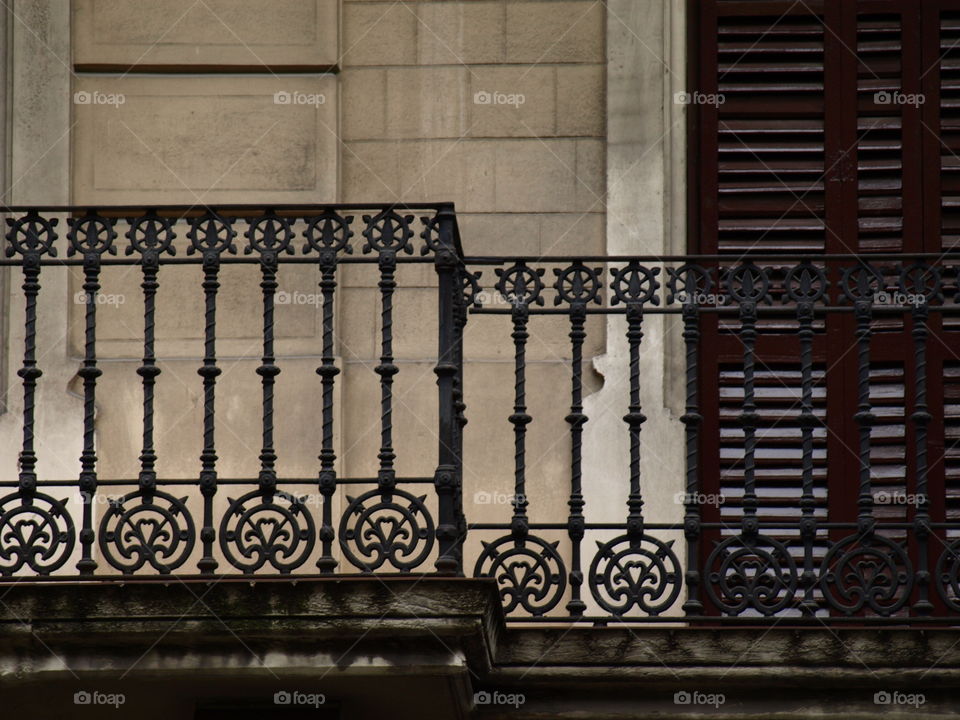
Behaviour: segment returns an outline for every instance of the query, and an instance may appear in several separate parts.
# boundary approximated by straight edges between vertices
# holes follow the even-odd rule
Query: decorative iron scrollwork
[[[225,252],[236,254],[237,250],[233,242],[237,232],[233,227],[234,219],[223,217],[210,209],[205,214],[190,221],[190,229],[187,234],[192,244],[186,251],[189,256],[199,251],[206,258],[218,257]]]
[[[41,575],[46,575],[62,567],[73,551],[76,540],[74,524],[65,502],[35,491],[20,491],[0,498],[0,575],[9,576],[16,574],[26,567]]]
[[[820,586],[825,598],[831,607],[848,614],[855,614],[866,608],[880,615],[888,615],[902,608],[909,599],[914,583],[914,575],[912,565],[905,548],[898,543],[874,532],[865,534],[861,532],[847,537],[834,544],[825,555],[820,570]]]
[[[939,596],[948,607],[956,612],[960,612],[960,540],[956,540],[944,549],[937,561],[935,575],[935,582]]]
[[[425,242],[420,252],[421,256],[426,256],[432,253],[436,254],[445,250],[440,241],[440,215],[420,217],[424,229],[419,235]]]
[[[294,249],[291,245],[295,235],[292,229],[290,218],[280,216],[271,210],[261,217],[249,220],[249,227],[245,234],[249,243],[244,250],[244,254],[258,253],[265,262],[275,262],[281,253],[294,254]]]
[[[151,210],[141,217],[128,219],[129,229],[124,236],[131,242],[125,251],[125,255],[131,255],[135,252],[140,252],[146,264],[155,264],[164,252],[176,256],[176,250],[172,243],[176,236],[173,227],[173,219],[159,217],[155,210]]]
[[[67,221],[69,229],[67,233],[69,244],[67,253],[68,257],[76,254],[98,257],[108,253],[116,256],[117,250],[113,243],[118,234],[114,229],[117,219],[102,217],[92,210],[80,218],[69,218]]]
[[[865,261],[861,261],[855,265],[844,269],[841,276],[841,288],[845,297],[852,302],[872,301],[883,289],[884,285],[882,274],[874,267]]]
[[[6,223],[10,228],[5,237],[9,244],[6,250],[6,257],[12,257],[19,253],[26,259],[46,254],[52,257],[57,257],[57,250],[54,244],[57,238],[57,234],[54,229],[60,221],[56,218],[46,218],[41,216],[35,211],[30,211],[25,216],[15,219],[7,219]]]
[[[615,305],[622,303],[630,305],[645,304],[659,305],[659,298],[657,294],[661,286],[657,278],[660,274],[661,268],[657,267],[651,268],[634,261],[630,261],[626,266],[613,269],[613,279],[610,286],[614,293],[611,304]]]
[[[319,252],[321,256],[325,253],[339,253],[352,254],[353,250],[348,240],[355,234],[349,227],[354,220],[354,216],[342,216],[331,210],[327,210],[320,214],[306,218],[306,227],[302,234],[307,241],[302,248],[302,253],[307,253],[312,250]]]
[[[184,564],[194,547],[196,536],[193,519],[187,507],[187,497],[178,498],[153,489],[135,491],[111,502],[99,525],[99,546],[108,564],[128,574],[134,574],[147,564],[162,574],[170,573]]]
[[[363,234],[367,241],[362,248],[363,254],[372,252],[397,254],[401,252],[412,254],[413,248],[410,242],[414,233],[410,226],[415,219],[413,215],[402,216],[391,210],[385,210],[374,216],[364,215],[363,220],[366,225]]]
[[[940,271],[924,262],[919,262],[910,264],[905,264],[899,271],[899,289],[905,295],[915,299],[914,304],[930,304],[934,301],[942,299],[942,279]]]
[[[501,296],[517,307],[528,307],[533,304],[544,305],[542,294],[544,287],[542,279],[544,268],[534,269],[530,268],[522,261],[506,269],[496,268],[495,273],[499,279],[495,286]]]
[[[712,602],[723,612],[730,615],[737,615],[747,610],[754,610],[764,615],[773,615],[790,606],[793,602],[799,579],[796,563],[783,542],[767,536],[758,534],[754,536],[734,536],[720,542],[710,554],[705,567],[707,575],[706,590]]]
[[[758,266],[750,261],[748,261],[726,270],[726,284],[729,295],[739,304],[769,302],[771,282],[769,270]]]
[[[534,616],[542,616],[558,605],[566,589],[567,574],[564,562],[557,549],[558,542],[551,543],[531,534],[521,539],[511,536],[502,537],[491,543],[483,542],[483,550],[475,564],[474,577],[491,577],[497,581],[505,614],[513,613],[518,607]]]
[[[339,530],[340,546],[350,563],[366,572],[372,572],[388,564],[400,572],[407,572],[422,565],[433,550],[435,533],[434,522],[425,504],[426,496],[416,496],[397,488],[387,494],[375,488],[355,498],[348,497],[348,507],[342,516]]]
[[[796,302],[814,303],[820,301],[824,296],[828,287],[828,283],[823,269],[815,266],[807,260],[797,265],[792,267],[787,271],[784,281],[785,300]]]
[[[604,543],[597,542],[598,550],[590,567],[589,576],[591,580],[590,588],[596,602],[605,610],[616,616],[627,616],[633,608],[647,615],[656,616],[672,607],[679,596],[682,586],[682,573],[679,560],[673,550],[674,541],[664,542],[647,534],[636,537],[624,535]]]
[[[285,492],[272,493],[255,490],[236,499],[230,499],[230,504],[222,519],[219,532],[221,549],[230,564],[246,573],[254,573],[269,563],[276,571],[286,574],[302,565],[312,552],[316,538],[314,521],[303,499]]]
[[[714,284],[710,271],[697,264],[688,263],[676,268],[668,268],[668,274],[667,287],[668,291],[667,304],[678,302],[685,304],[699,304],[698,299],[707,296],[712,293]]]
[[[579,261],[563,269],[554,269],[554,273],[557,279],[554,284],[557,295],[554,300],[554,304],[559,305],[563,303],[574,304],[602,303],[599,294],[602,287],[601,277],[603,272],[601,268],[589,268]]]
[[[462,287],[463,307],[466,308],[470,307],[481,308],[482,304],[481,300],[483,289],[479,282],[483,272],[479,271],[472,272],[464,271],[459,274],[461,279]]]

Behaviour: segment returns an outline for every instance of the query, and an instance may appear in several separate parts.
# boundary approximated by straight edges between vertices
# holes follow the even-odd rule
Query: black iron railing
[[[612,257],[509,258],[464,256],[452,205],[8,209],[6,265],[22,272],[23,356],[20,371],[22,443],[16,479],[0,481],[0,573],[9,581],[283,574],[424,573],[494,577],[509,617],[536,621],[737,622],[886,622],[955,623],[960,617],[960,474],[955,477],[951,443],[960,431],[960,329],[956,255]],[[195,477],[160,478],[154,436],[158,387],[157,300],[167,266],[195,266],[203,297],[203,355],[197,369],[202,397],[201,448]],[[104,267],[137,267],[142,277],[142,441],[137,478],[105,479],[98,472],[98,394],[103,392],[96,321]],[[77,479],[47,479],[37,473],[37,399],[45,348],[38,346],[38,309],[45,277],[75,265],[83,274],[82,448]],[[218,458],[218,294],[224,265],[246,263],[258,268],[262,300],[261,451],[249,478],[223,477]],[[379,293],[379,446],[376,477],[349,477],[337,472],[338,282],[344,265],[371,265]],[[275,348],[278,274],[289,263],[317,267],[319,294],[318,388],[303,388],[304,402],[314,403],[321,430],[315,478],[285,478],[277,472],[275,384],[283,365]],[[437,318],[417,328],[418,340],[433,336],[437,395],[436,457],[429,477],[399,475],[394,433],[395,303],[403,302],[398,267],[417,263],[434,265]],[[533,518],[531,507],[546,501],[544,483],[531,483],[527,442],[537,423],[527,385],[539,367],[526,361],[531,337],[550,316],[561,322],[569,350],[552,361],[568,371],[567,437],[558,445],[570,472],[548,479],[551,494],[562,486],[568,508],[563,517]],[[464,338],[470,316],[491,316],[513,356],[513,403],[504,423],[480,423],[469,430],[485,441],[512,433],[514,459],[479,457],[474,468],[464,466],[465,398]],[[684,409],[675,430],[685,435],[685,451],[656,484],[682,497],[674,517],[651,517],[645,394],[646,332],[655,316],[668,316],[657,357],[676,358]],[[583,456],[589,436],[588,337],[597,331],[626,350],[623,394],[616,397],[626,440],[622,476],[597,478]],[[509,518],[470,502],[471,494],[491,462],[513,465]],[[625,505],[619,521],[592,521],[591,498],[616,494]],[[877,494],[893,492],[906,500],[891,511]],[[96,499],[126,485],[130,489],[101,506]],[[597,329],[593,316],[618,320]]]
[[[460,378],[454,324],[459,236],[451,205],[220,208],[45,208],[10,211],[5,264],[22,269],[25,306],[22,418],[23,438],[18,481],[1,483],[15,489],[0,502],[0,573],[15,577],[28,572],[45,578],[69,571],[69,560],[83,577],[98,571],[171,574],[189,567],[203,575],[300,570],[321,546],[314,566],[326,574],[347,563],[357,571],[424,569],[429,558],[443,575],[455,573],[460,565],[457,537],[463,526],[458,491],[460,453],[455,425]],[[372,488],[352,498],[339,519],[333,516],[334,497],[340,485],[364,480],[336,477],[334,442],[334,386],[337,378],[334,311],[338,266],[351,263],[375,264],[380,276],[381,356],[374,370],[381,385],[379,469]],[[157,479],[154,439],[155,383],[160,371],[155,350],[156,299],[164,265],[199,265],[202,270],[204,333],[201,375],[203,399],[202,448],[195,485],[201,507],[171,493],[185,481]],[[277,477],[274,441],[275,379],[280,372],[275,353],[275,304],[280,266],[303,262],[317,266],[322,299],[321,408],[322,437],[315,488],[323,499],[317,518],[300,495],[305,481]],[[130,480],[99,480],[95,444],[98,383],[97,316],[101,269],[113,265],[139,266],[142,272],[144,353],[139,369],[143,390],[141,467],[134,492],[111,499],[101,517],[93,517],[98,494]],[[82,266],[84,302],[84,352],[79,374],[83,381],[83,446],[77,483],[80,511],[69,510],[63,481],[44,482],[37,474],[35,399],[42,374],[38,361],[37,309],[43,276],[57,266]],[[217,318],[221,268],[230,262],[259,265],[262,312],[262,443],[255,486],[217,511],[214,503],[226,485],[250,485],[250,480],[221,478],[218,472],[216,407],[218,396]],[[392,422],[394,365],[392,323],[397,266],[408,263],[432,263],[437,271],[441,346],[436,365],[439,389],[439,459],[433,479],[399,477],[395,471]],[[411,488],[428,481],[434,483],[438,507],[433,513]],[[361,213],[361,253],[354,254],[355,212]],[[414,255],[416,233],[423,242]],[[338,540],[342,561],[334,557]]]

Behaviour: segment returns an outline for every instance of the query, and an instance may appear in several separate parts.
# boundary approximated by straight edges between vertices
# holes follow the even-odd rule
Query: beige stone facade
[[[12,163],[6,204],[71,203],[80,205],[455,201],[466,253],[532,256],[659,252],[680,247],[682,182],[682,110],[670,101],[682,78],[682,14],[674,2],[567,0],[303,0],[144,4],[101,0],[18,0],[11,28],[13,61],[8,82],[15,97],[5,157]],[[163,478],[195,478],[199,468],[202,385],[196,371],[202,351],[200,270],[169,267],[161,272],[158,302],[158,469]],[[465,333],[468,431],[464,459],[467,514],[470,521],[507,520],[510,507],[474,505],[475,492],[511,493],[513,355],[508,317],[474,316]],[[379,390],[373,369],[379,355],[379,296],[374,268],[345,267],[338,288],[338,472],[345,477],[373,477],[377,468]],[[220,310],[218,437],[221,476],[255,478],[259,448],[260,295],[255,265],[225,269]],[[431,476],[436,465],[435,276],[430,265],[401,268],[395,318],[397,471],[402,475]],[[134,479],[139,451],[141,298],[136,268],[106,270],[102,290],[126,299],[98,313],[99,354],[105,391],[98,396],[98,444],[100,478]],[[565,520],[569,487],[569,344],[567,320],[537,316],[530,325],[528,487],[533,521]],[[51,273],[45,278],[42,313],[52,328],[43,338],[45,373],[41,386],[41,471],[46,478],[75,479],[80,445],[79,359],[83,306],[74,302],[79,276]],[[597,361],[587,372],[587,515],[593,521],[621,520],[626,508],[625,453],[623,327],[592,317],[584,355]],[[278,471],[286,477],[316,477],[319,440],[319,307],[308,303],[278,309]],[[672,523],[683,513],[672,497],[682,487],[680,439],[669,351],[673,321],[654,319],[649,325],[644,356],[645,461],[650,519]],[[13,392],[3,424],[3,477],[15,474],[19,394]],[[290,265],[281,271],[280,291],[316,294],[316,268]],[[8,345],[15,348],[23,330],[13,321]],[[12,292],[10,318],[23,316]]]

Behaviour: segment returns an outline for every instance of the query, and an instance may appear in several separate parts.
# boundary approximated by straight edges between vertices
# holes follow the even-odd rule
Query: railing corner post
[[[438,350],[435,371],[437,376],[438,394],[439,444],[437,469],[434,478],[438,501],[438,514],[436,534],[438,545],[438,555],[435,566],[438,573],[444,575],[463,575],[461,549],[464,530],[462,521],[462,460],[458,440],[458,406],[455,385],[458,378],[462,378],[462,358],[458,348],[457,308],[461,301],[461,287],[458,281],[461,259],[455,238],[456,222],[453,206],[443,206],[437,212],[438,237],[434,260],[438,281]]]

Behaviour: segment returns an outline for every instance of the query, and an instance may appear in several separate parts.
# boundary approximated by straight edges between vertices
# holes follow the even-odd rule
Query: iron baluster
[[[801,384],[801,404],[800,417],[802,452],[802,494],[800,502],[801,514],[800,532],[804,550],[804,568],[801,577],[804,594],[801,610],[812,616],[819,608],[815,597],[816,577],[813,553],[817,527],[815,514],[813,437],[818,421],[813,409],[813,303],[802,301],[797,304],[797,313],[799,326],[798,333],[800,344]]]
[[[393,359],[393,298],[395,287],[396,256],[395,251],[388,249],[381,251],[379,258],[380,278],[378,284],[381,294],[381,354],[379,364],[373,369],[380,376],[381,394],[381,443],[378,455],[380,466],[378,473],[378,484],[387,493],[395,487],[395,477],[394,462],[396,456],[393,446],[393,384],[395,375],[400,372]]]
[[[213,556],[213,549],[216,536],[213,513],[213,504],[217,489],[217,459],[215,440],[215,416],[216,382],[222,371],[217,365],[216,344],[217,293],[220,286],[219,279],[221,255],[224,251],[235,254],[233,221],[208,210],[203,216],[192,221],[189,233],[191,244],[187,251],[188,255],[197,252],[202,253],[204,304],[204,356],[198,373],[203,379],[203,445],[201,455],[200,487],[203,498],[203,525],[201,530],[202,556],[197,564],[202,574],[211,575],[219,564]]]
[[[588,419],[583,410],[582,365],[582,353],[583,343],[586,336],[585,327],[586,316],[584,303],[579,302],[570,307],[570,319],[571,327],[569,335],[572,347],[571,412],[565,418],[570,425],[571,439],[571,486],[569,502],[568,533],[572,543],[570,577],[571,597],[566,606],[571,616],[578,617],[585,611],[586,605],[581,598],[581,586],[583,582],[583,573],[581,567],[581,544],[585,534],[585,522],[583,512],[585,504],[582,489],[582,442],[583,426]]]
[[[317,564],[322,574],[332,574],[338,563],[333,554],[333,543],[336,538],[333,522],[333,497],[337,490],[336,455],[334,448],[334,402],[335,378],[341,373],[335,362],[335,296],[337,285],[336,279],[339,253],[353,254],[349,241],[353,234],[349,227],[353,220],[353,216],[341,216],[329,210],[316,216],[308,217],[303,235],[307,241],[301,250],[305,253],[318,251],[321,277],[319,285],[322,297],[322,349],[321,364],[315,371],[321,377],[322,393],[322,430],[318,489],[323,498],[321,525],[319,536],[322,548]]]
[[[571,441],[571,484],[568,504],[569,510],[567,528],[571,543],[571,560],[569,576],[571,595],[566,608],[572,617],[581,617],[587,608],[580,594],[584,576],[582,569],[582,542],[585,535],[584,498],[582,490],[582,467],[583,427],[588,419],[583,410],[583,346],[586,335],[585,327],[588,302],[600,304],[601,268],[591,269],[576,261],[571,267],[553,270],[557,278],[554,287],[557,291],[554,305],[569,304],[571,355],[571,410],[564,420],[570,425]]]
[[[683,605],[685,615],[700,615],[704,609],[700,594],[701,574],[700,569],[702,560],[700,556],[701,524],[699,472],[700,432],[703,418],[699,411],[698,398],[699,379],[698,372],[698,361],[700,330],[700,302],[709,295],[714,286],[710,272],[698,265],[686,264],[670,271],[668,302],[680,301],[685,353],[685,408],[680,420],[684,424],[685,438],[685,456],[684,535],[686,542],[686,561],[685,582],[687,586],[687,597]]]
[[[686,558],[687,567],[685,577],[687,588],[687,598],[682,607],[686,615],[700,615],[704,609],[699,594],[701,575],[699,568],[701,563],[700,553],[701,521],[700,505],[698,501],[699,483],[699,435],[702,418],[698,405],[698,392],[699,314],[694,293],[689,293],[682,307],[683,327],[683,337],[685,344],[685,411],[681,419],[685,429],[685,461],[686,459],[684,534],[687,543]]]
[[[801,580],[804,596],[800,606],[805,615],[813,616],[819,608],[815,593],[817,580],[814,559],[814,544],[817,533],[816,504],[814,489],[814,431],[820,424],[813,407],[813,342],[815,334],[813,323],[815,306],[826,294],[827,281],[823,270],[815,267],[808,259],[786,272],[784,302],[795,302],[800,348],[801,387],[801,405],[799,419],[802,452],[801,459],[802,475],[800,537],[803,542],[804,564]]]
[[[928,427],[933,418],[929,411],[927,399],[927,344],[929,336],[929,301],[938,297],[940,280],[936,271],[924,264],[919,263],[901,272],[900,287],[905,296],[913,295],[912,318],[912,336],[914,343],[915,371],[915,391],[913,411],[910,416],[914,426],[916,472],[915,495],[916,504],[913,525],[914,535],[917,546],[917,598],[912,607],[914,613],[920,616],[929,616],[934,608],[929,598],[931,577],[929,569],[930,540],[931,536],[928,481]]]
[[[334,447],[334,402],[335,380],[340,371],[335,362],[334,353],[334,304],[335,300],[337,259],[336,252],[327,250],[321,253],[320,267],[321,273],[320,285],[322,297],[322,339],[323,347],[321,364],[316,371],[321,378],[322,390],[322,432],[320,462],[319,489],[323,497],[322,522],[320,533],[323,554],[316,564],[323,574],[332,574],[338,563],[333,556],[333,542],[335,538],[332,514],[333,495],[336,491],[337,479],[335,466],[336,458]]]
[[[21,256],[25,307],[23,363],[17,374],[23,380],[23,441],[18,457],[18,473],[17,491],[0,499],[0,516],[4,520],[0,540],[1,576],[13,576],[25,566],[43,577],[63,566],[72,555],[76,540],[75,526],[65,502],[38,491],[37,458],[35,451],[35,410],[37,383],[42,374],[37,361],[37,312],[42,259],[44,255],[57,256],[55,227],[59,219],[41,217],[36,210],[30,210],[22,218],[6,220],[8,227],[6,257]]]
[[[511,533],[517,541],[521,541],[529,533],[527,514],[528,502],[526,492],[526,440],[527,426],[532,422],[532,418],[526,411],[526,343],[529,337],[527,329],[529,314],[527,304],[520,302],[515,302],[512,313],[513,329],[511,336],[514,342],[515,351],[514,374],[514,409],[508,420],[514,427],[514,496],[512,502],[514,512],[511,524]]]
[[[436,532],[438,547],[438,557],[434,564],[439,574],[451,575],[463,573],[460,558],[460,521],[462,512],[460,492],[460,457],[457,438],[458,430],[456,383],[460,369],[458,354],[458,296],[462,294],[458,271],[458,260],[453,242],[452,212],[444,210],[439,213],[438,222],[439,239],[434,259],[438,280],[439,315],[438,334],[438,360],[434,371],[437,377],[439,430],[438,464],[435,476],[435,485],[438,498],[438,520]]]
[[[871,431],[877,417],[872,413],[870,389],[870,350],[872,310],[872,299],[857,299],[854,304],[856,325],[855,335],[857,343],[857,388],[858,408],[854,418],[858,426],[859,445],[858,450],[858,477],[859,483],[858,506],[858,532],[866,536],[872,534],[875,522],[873,515],[874,504],[871,487]]]
[[[100,217],[95,210],[90,209],[82,218],[68,220],[69,227],[68,238],[69,242],[68,255],[82,254],[84,275],[83,294],[85,308],[84,337],[84,359],[78,374],[83,380],[83,444],[80,460],[81,467],[79,484],[83,507],[82,527],[80,533],[81,557],[76,566],[82,575],[91,575],[98,565],[92,558],[92,548],[95,538],[93,526],[93,508],[97,487],[97,460],[95,445],[96,386],[102,371],[97,367],[96,346],[96,324],[97,308],[100,286],[99,281],[101,258],[104,252],[117,253],[113,243],[116,234],[113,228],[115,221]]]
[[[740,306],[740,336],[743,346],[743,404],[739,419],[744,435],[743,475],[744,481],[742,532],[747,539],[755,537],[758,532],[757,514],[758,502],[755,484],[756,428],[759,419],[756,410],[754,385],[755,381],[756,305],[751,301],[743,301]]]
[[[648,418],[641,412],[640,391],[640,366],[639,355],[643,334],[642,328],[643,314],[642,304],[630,303],[627,307],[628,339],[630,356],[629,385],[629,402],[628,413],[622,418],[628,427],[630,440],[629,485],[627,534],[640,538],[643,534],[643,500],[640,483],[640,434],[642,425]]]

